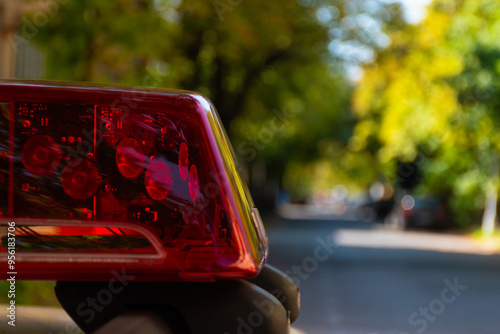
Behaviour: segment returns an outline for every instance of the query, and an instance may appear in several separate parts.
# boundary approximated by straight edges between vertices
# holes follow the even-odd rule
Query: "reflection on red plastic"
[[[85,199],[89,198],[95,194],[101,181],[101,178],[96,168],[87,160],[78,160],[74,163],[78,165],[75,167],[66,166],[63,171],[61,178],[62,186],[67,195],[75,199]]]
[[[31,174],[42,176],[47,176],[56,170],[62,157],[62,152],[55,140],[49,136],[43,135],[40,135],[29,138],[24,146],[22,153],[22,160],[25,167]]]
[[[182,179],[186,179],[188,175],[189,155],[188,149],[186,143],[182,142],[179,149],[179,169]]]
[[[123,138],[119,143],[117,148],[116,155],[116,161],[119,172],[126,178],[134,179],[138,177],[143,171],[145,162],[143,149],[140,143],[136,139],[132,138]]]
[[[195,165],[191,165],[191,166],[189,170],[189,189],[190,195],[192,200],[195,201],[197,197],[199,182],[197,169]]]
[[[172,186],[172,179],[171,175],[170,170],[165,164],[159,161],[155,161],[150,164],[146,172],[144,180],[146,189],[149,195],[155,200],[161,200],[167,196]]]
[[[0,80],[0,101],[9,101],[8,117],[0,112],[0,183],[0,231],[0,257],[8,257],[9,238],[7,232],[11,221],[19,226],[16,253],[19,258],[19,279],[109,281],[112,271],[125,272],[140,281],[212,281],[220,279],[254,277],[265,261],[267,241],[260,218],[236,169],[230,146],[214,108],[209,101],[198,94],[164,90],[134,89],[66,83],[62,86],[53,83],[33,82],[5,82]],[[5,270],[0,279],[7,279]]]

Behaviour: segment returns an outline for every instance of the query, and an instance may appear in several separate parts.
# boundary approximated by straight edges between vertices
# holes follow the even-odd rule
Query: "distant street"
[[[460,236],[450,236],[416,232],[401,232],[381,230],[376,224],[353,221],[315,220],[287,220],[283,219],[269,231],[270,243],[270,254],[269,263],[289,273],[301,286],[301,314],[294,326],[308,334],[405,334],[409,333],[446,334],[483,334],[500,332],[500,255],[488,255],[488,249],[480,248],[472,241]]]
[[[269,229],[270,245],[269,263],[288,273],[301,287],[301,313],[298,320],[293,325],[298,331],[293,333],[322,334],[486,334],[500,333],[500,255],[490,255],[489,247],[480,247],[474,242],[464,237],[422,232],[406,232],[388,231],[375,224],[356,221],[327,220],[324,215],[321,220],[298,220],[282,219]],[[77,333],[75,326],[62,309],[48,308],[18,307],[19,333]],[[0,333],[14,333],[4,322],[0,322]]]

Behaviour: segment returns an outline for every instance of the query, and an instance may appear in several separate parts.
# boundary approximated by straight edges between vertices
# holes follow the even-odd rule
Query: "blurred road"
[[[270,252],[269,263],[288,273],[301,287],[301,313],[297,322],[293,324],[298,330],[293,334],[439,334],[477,334],[500,333],[500,255],[493,254],[491,246],[480,245],[463,236],[417,232],[388,231],[375,224],[351,220],[332,220],[323,215],[320,220],[306,219],[280,219],[268,232],[270,239]],[[18,311],[16,333],[77,333],[75,326],[69,317],[60,308],[20,307]],[[0,333],[13,333],[4,320],[0,325]]]
[[[409,333],[446,334],[483,334],[500,332],[500,256],[492,254],[487,247],[481,247],[465,237],[418,232],[402,232],[381,230],[376,224],[355,221],[313,220],[293,220],[283,219],[269,230],[270,246],[269,263],[288,273],[301,287],[301,314],[294,326],[308,334],[405,334]]]

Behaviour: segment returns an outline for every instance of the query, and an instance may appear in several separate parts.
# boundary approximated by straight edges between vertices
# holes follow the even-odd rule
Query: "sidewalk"
[[[352,247],[375,248],[406,249],[441,252],[444,253],[456,253],[482,255],[491,255],[498,254],[498,244],[494,242],[490,242],[478,240],[466,235],[451,234],[422,231],[396,231],[383,228],[377,228],[369,230],[341,229],[337,230],[333,236],[334,241],[338,246]]]

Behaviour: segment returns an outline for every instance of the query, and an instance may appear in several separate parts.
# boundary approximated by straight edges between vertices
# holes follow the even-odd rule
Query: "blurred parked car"
[[[398,197],[390,213],[385,217],[384,222],[387,227],[398,229],[420,228],[439,229],[445,229],[449,227],[450,221],[450,217],[447,207],[436,197],[429,197],[419,196],[407,193]]]

